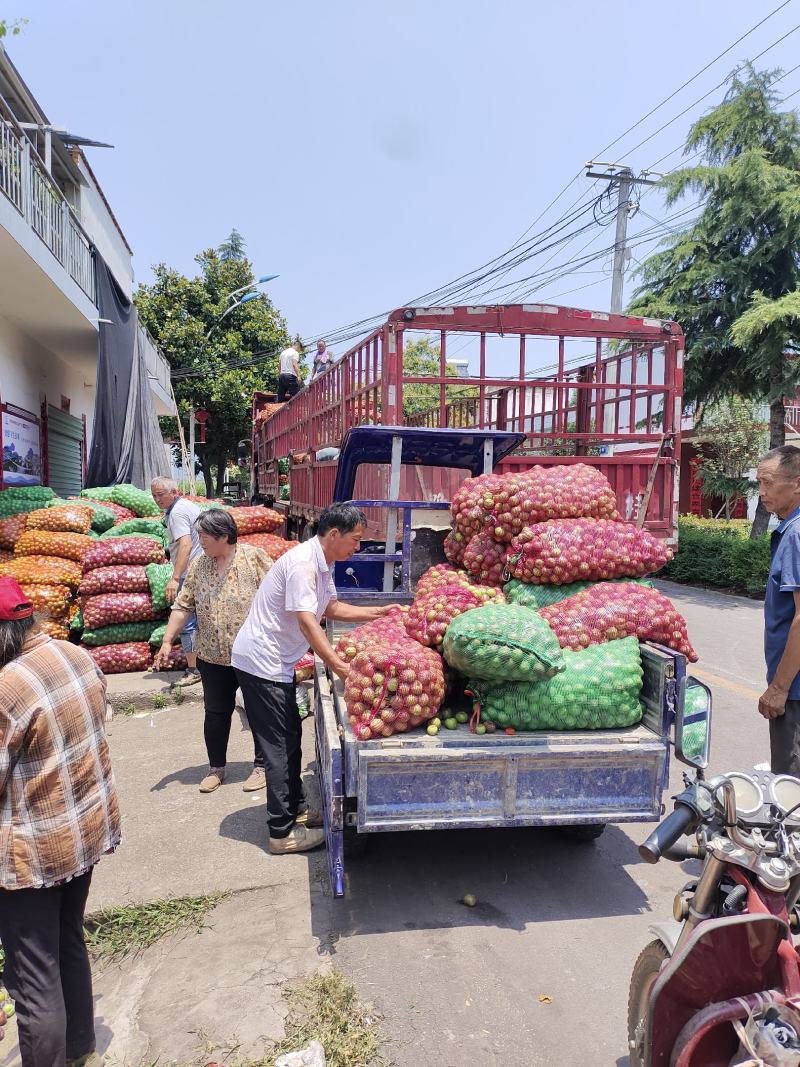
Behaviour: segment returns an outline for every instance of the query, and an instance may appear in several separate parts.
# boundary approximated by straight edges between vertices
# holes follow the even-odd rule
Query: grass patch
[[[173,694],[173,698],[174,704],[179,706],[183,703],[185,699],[185,695],[181,686],[175,688]]]
[[[230,894],[218,893],[199,897],[179,898],[106,909],[87,917],[85,921],[86,943],[93,957],[98,960],[116,961],[145,950],[165,937],[181,932],[199,933],[206,927],[205,919],[212,910]]]
[[[154,696],[153,701],[153,705],[156,710],[165,708],[167,704],[167,700],[165,694],[159,693]]]
[[[120,709],[120,714],[127,717],[131,717],[135,715],[137,711],[137,709],[134,703],[130,702]]]
[[[286,1037],[270,1049],[268,1056],[251,1067],[274,1067],[275,1061],[282,1054],[304,1048],[311,1040],[318,1040],[323,1047],[328,1067],[379,1067],[387,1062],[382,1053],[383,1037],[379,1029],[380,1020],[376,1013],[361,1003],[354,985],[339,972],[318,974],[289,985],[282,991],[290,1009],[285,1023]]]

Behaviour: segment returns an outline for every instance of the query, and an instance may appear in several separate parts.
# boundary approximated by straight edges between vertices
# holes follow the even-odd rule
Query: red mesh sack
[[[88,597],[83,605],[84,627],[93,630],[120,623],[142,622],[158,619],[161,614],[154,607],[150,593],[109,593]]]
[[[262,506],[255,506],[251,507],[237,507],[230,510],[236,524],[239,535],[248,535],[265,532],[273,533],[284,523],[284,516],[276,511]]]
[[[488,531],[483,531],[470,539],[464,554],[464,565],[467,571],[482,583],[494,586],[501,586],[504,580],[503,576],[509,552],[508,546],[497,542]]]
[[[458,530],[451,530],[445,538],[443,548],[445,556],[450,563],[458,567],[463,565],[464,555],[469,540]]]
[[[102,503],[102,507],[107,510],[113,512],[116,518],[115,525],[119,525],[122,522],[136,518],[135,513],[129,509],[110,500],[96,501]],[[83,498],[68,497],[67,499],[71,501],[79,501]]]
[[[4,550],[0,549],[0,563],[5,562],[9,560],[14,558],[13,552],[9,550]]]
[[[239,541],[246,544],[250,544],[261,549],[274,561],[290,549],[298,546],[300,542],[293,540],[287,540],[271,533],[256,533],[239,536]]]
[[[38,627],[40,631],[57,640],[68,640],[69,636],[69,628],[65,623],[59,620],[50,618],[38,619]]]
[[[510,575],[530,584],[564,584],[579,580],[594,581],[622,577],[640,577],[655,572],[672,558],[671,548],[647,532],[627,523],[583,518],[548,521],[526,528],[512,541],[508,564]]]
[[[345,698],[351,726],[357,738],[363,741],[375,737],[384,737],[413,728],[434,717],[444,697],[445,686],[442,659],[435,651],[405,637],[392,643],[373,644],[368,650],[360,652],[353,658],[345,687]]]
[[[86,551],[95,544],[92,538],[82,534],[34,529],[28,529],[20,535],[15,547],[16,556],[31,555],[40,555],[56,557],[81,562]]]
[[[4,519],[0,519],[0,549],[13,549],[17,541],[26,528],[29,515],[26,513],[21,513]]]
[[[428,568],[417,580],[415,592],[417,596],[423,595],[438,586],[452,584],[458,581],[467,579],[467,575],[461,570],[450,564],[438,564]]]
[[[186,670],[188,666],[188,661],[181,645],[178,643],[172,646],[167,662],[166,666],[161,669],[164,671],[173,671]]]
[[[61,506],[43,509],[30,513],[28,517],[27,530],[37,529],[58,532],[69,532],[81,534],[87,534],[91,526],[93,513],[91,508],[77,504],[65,504]]]
[[[148,642],[128,642],[97,647],[87,649],[98,668],[105,674],[112,674],[147,671],[152,662],[152,653]]]
[[[73,561],[51,556],[16,556],[12,559],[0,565],[0,576],[11,576],[21,583],[57,585],[64,584],[76,589],[81,580],[81,565]]]
[[[456,529],[468,538],[487,526],[495,540],[508,544],[527,525],[559,518],[578,518],[583,517],[613,519],[618,518],[615,493],[606,477],[599,471],[585,464],[578,463],[555,466],[534,466],[525,471],[501,476],[485,475],[465,481],[454,496],[451,509]]]
[[[20,583],[23,591],[32,604],[36,612],[40,613],[52,619],[61,619],[66,616],[70,606],[71,596],[71,590],[69,586],[58,584],[44,584]]]
[[[119,565],[107,567],[99,567],[85,573],[78,589],[78,596],[91,596],[106,593],[141,592],[151,592],[145,567],[140,565]]]
[[[655,589],[633,583],[607,583],[603,582],[538,612],[554,630],[562,647],[577,651],[586,647],[633,635],[642,641],[654,641],[683,653],[693,663],[698,657],[689,640],[685,620],[668,598]]]
[[[150,537],[118,537],[99,542],[92,542],[92,547],[88,549],[83,559],[83,568],[85,572],[101,567],[121,565],[139,565],[144,566],[151,563],[166,563],[166,556],[162,546]]]
[[[397,605],[381,618],[352,629],[342,636],[337,642],[335,648],[338,655],[349,662],[361,651],[372,646],[378,642],[392,642],[396,640],[409,640],[405,627],[404,621],[409,611],[409,607]]]
[[[467,584],[438,585],[421,596],[417,594],[405,619],[405,628],[408,636],[424,645],[437,648],[441,645],[446,629],[457,615],[496,599],[505,604],[505,597],[498,589],[496,598],[487,599],[484,594],[472,589]]]
[[[313,652],[307,652],[295,665],[295,679],[297,683],[308,681],[313,677],[314,667],[314,656]]]

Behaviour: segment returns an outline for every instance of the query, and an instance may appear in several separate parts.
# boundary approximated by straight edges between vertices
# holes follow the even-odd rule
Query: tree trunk
[[[216,491],[215,495],[222,498],[225,478],[226,462],[226,455],[224,451],[217,452],[216,460],[217,466],[217,474]]]
[[[205,487],[205,492],[207,497],[211,495],[211,487],[213,486],[211,465],[205,450],[198,457],[202,471]]]
[[[783,446],[785,442],[785,406],[783,396],[779,394],[770,404],[769,432],[770,436],[769,445],[770,450]],[[770,515],[760,500],[750,533],[750,538],[756,538],[767,532]],[[773,363],[770,376],[773,395],[779,391],[785,380],[783,357]]]

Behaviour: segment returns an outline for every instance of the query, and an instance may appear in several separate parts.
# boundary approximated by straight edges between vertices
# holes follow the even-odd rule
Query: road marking
[[[693,667],[691,667],[691,674],[696,675],[699,679],[724,688],[738,695],[757,700],[761,697],[762,693],[749,687],[728,680],[722,677],[707,671]]]

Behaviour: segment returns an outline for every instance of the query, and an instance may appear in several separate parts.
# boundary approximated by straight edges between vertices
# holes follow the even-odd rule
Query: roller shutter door
[[[48,421],[47,434],[49,486],[61,497],[77,495],[83,487],[83,421],[48,404]]]

